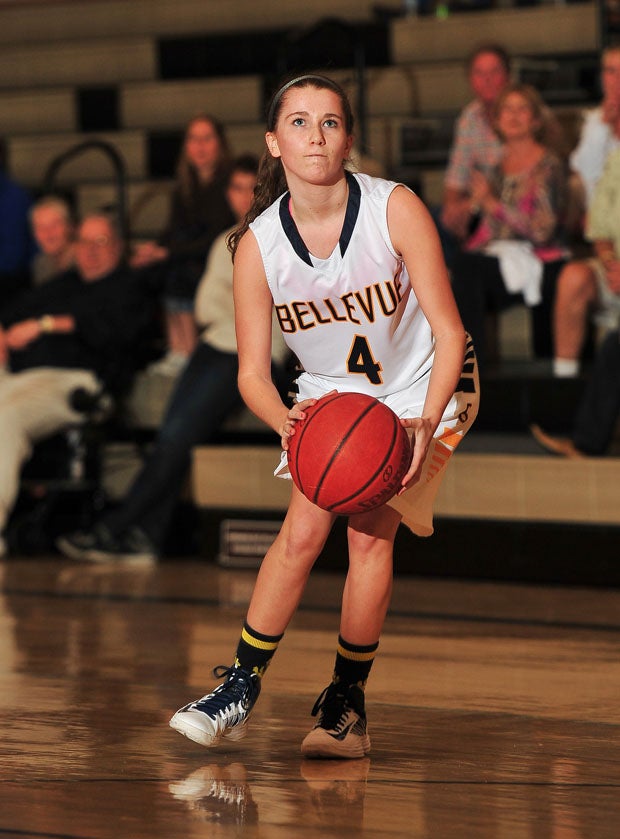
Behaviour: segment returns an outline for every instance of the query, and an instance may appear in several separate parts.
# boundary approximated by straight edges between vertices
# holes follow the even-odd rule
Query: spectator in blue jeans
[[[183,370],[173,392],[153,448],[120,507],[104,514],[91,530],[62,536],[57,541],[58,549],[69,558],[94,561],[117,560],[132,561],[152,561],[161,556],[170,522],[190,466],[192,448],[209,440],[229,415],[243,404],[236,383],[238,366],[232,288],[232,258],[227,246],[228,231],[221,234],[212,247],[196,296],[196,320],[204,327],[199,345]],[[257,159],[248,154],[233,162],[225,195],[236,217],[241,221],[250,207],[256,182]],[[283,361],[286,351],[279,329],[274,329],[274,362]]]
[[[620,334],[618,330],[612,330],[604,339],[598,351],[576,414],[571,435],[569,438],[552,436],[535,424],[530,426],[533,435],[539,444],[549,452],[565,457],[574,458],[605,455],[611,446],[620,413]]]

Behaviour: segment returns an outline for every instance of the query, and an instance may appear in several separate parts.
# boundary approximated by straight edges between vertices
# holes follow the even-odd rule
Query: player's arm
[[[414,429],[414,455],[411,467],[402,484],[408,483],[417,476],[433,435],[458,383],[462,369],[465,349],[465,331],[454,299],[435,224],[420,199],[403,187],[397,187],[391,195],[388,205],[388,224],[393,245],[405,261],[414,291],[431,327],[435,341],[435,357],[422,416],[418,419],[406,421],[406,425]]]
[[[258,245],[252,232],[248,230],[240,241],[235,256],[233,278],[236,329],[239,360],[238,384],[241,395],[252,412],[277,432],[281,436],[284,447],[296,420],[303,418],[303,407],[307,402],[289,409],[283,402],[271,378],[272,317],[273,302],[266,278]]]

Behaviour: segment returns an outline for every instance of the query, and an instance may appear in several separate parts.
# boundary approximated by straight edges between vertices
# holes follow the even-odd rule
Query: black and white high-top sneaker
[[[301,751],[304,756],[311,758],[330,758],[343,759],[364,757],[370,750],[370,740],[367,730],[367,723],[364,704],[364,691],[356,684],[343,689],[339,684],[331,683],[321,694],[317,700],[311,713],[318,718],[315,725],[302,742]]]
[[[171,727],[191,740],[205,746],[215,746],[222,736],[234,741],[245,737],[247,718],[259,695],[261,687],[260,679],[257,675],[237,667],[217,667],[213,672],[216,677],[226,676],[225,681],[208,694],[196,701],[189,703],[174,714],[169,723]]]

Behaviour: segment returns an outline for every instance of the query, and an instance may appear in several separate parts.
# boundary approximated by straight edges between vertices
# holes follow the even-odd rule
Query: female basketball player
[[[401,519],[420,536],[432,534],[432,504],[447,459],[475,417],[478,402],[476,362],[454,303],[435,227],[421,201],[404,186],[344,170],[353,142],[353,117],[345,92],[329,78],[308,73],[288,81],[274,94],[268,112],[266,142],[253,209],[230,241],[235,255],[234,286],[239,357],[239,388],[249,408],[280,434],[284,452],[305,409],[331,390],[362,391],[380,399],[396,412],[412,437],[413,459],[398,496],[379,509],[348,517],[349,568],[343,594],[340,630],[333,680],[315,703],[317,722],[300,747],[306,757],[362,758],[370,749],[364,704],[365,688],[391,595],[393,542]],[[294,487],[283,527],[261,565],[233,665],[213,672],[227,678],[213,692],[181,709],[172,717],[171,726],[191,739],[210,747],[222,736],[237,740],[246,734],[246,720],[260,692],[261,679],[300,600],[308,576],[336,517],[312,504]],[[295,407],[284,405],[270,378],[271,315],[274,305],[285,340],[303,365]]]

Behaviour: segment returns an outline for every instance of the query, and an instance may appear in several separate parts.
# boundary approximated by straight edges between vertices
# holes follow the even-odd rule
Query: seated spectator
[[[5,143],[0,139],[0,310],[16,296],[30,286],[30,264],[36,250],[29,223],[29,211],[32,201],[28,192],[11,178],[5,170]]]
[[[204,274],[200,282],[196,298],[196,318],[203,326],[200,343],[177,381],[153,449],[120,507],[104,515],[91,530],[61,537],[57,542],[58,549],[70,558],[97,561],[109,559],[143,561],[151,561],[162,554],[166,533],[190,466],[192,447],[209,441],[228,416],[243,404],[236,385],[238,365],[232,286],[232,258],[227,246],[228,231],[219,236],[211,249]],[[227,199],[236,218],[240,220],[247,214],[252,202],[258,164],[253,156],[242,156],[233,163],[226,192]],[[273,331],[273,358],[281,363],[287,352],[277,323]]]
[[[461,112],[456,122],[454,137],[444,178],[444,193],[443,202],[437,223],[447,265],[451,269],[460,250],[478,219],[478,207],[471,194],[473,181],[477,172],[490,170],[500,162],[503,154],[502,142],[496,131],[497,104],[502,93],[511,81],[511,62],[508,53],[500,44],[481,44],[471,53],[467,64],[468,80],[475,97]],[[539,105],[545,122],[545,143],[561,157],[566,154],[564,133],[557,118],[545,104],[540,101]]]
[[[168,347],[166,355],[152,367],[153,372],[176,376],[196,347],[198,333],[193,311],[193,301],[209,250],[216,237],[235,222],[226,200],[225,189],[229,163],[229,149],[223,127],[213,116],[201,115],[192,119],[187,126],[177,169],[177,179],[172,198],[170,217],[166,228],[157,241],[143,243],[137,247],[131,261],[132,267],[154,271],[162,288]]]
[[[618,243],[613,217],[618,221],[614,183],[620,174],[620,161],[610,163],[620,147],[620,46],[610,46],[603,51],[601,68],[602,102],[598,107],[586,112],[579,142],[570,159],[571,168],[579,179],[584,195],[584,207],[587,211],[585,223],[585,238],[593,244],[594,258],[571,261],[560,275],[554,317],[554,375],[561,377],[576,377],[580,371],[580,359],[589,329],[589,318],[592,313],[596,322],[605,329],[617,327],[620,315],[620,263],[616,258]],[[605,183],[598,189],[603,177]]]
[[[585,236],[594,246],[594,258],[569,262],[559,275],[554,314],[554,352],[553,373],[559,377],[573,377],[578,375],[580,370],[580,358],[587,334],[590,315],[593,314],[596,322],[605,329],[616,328],[620,325],[620,147],[609,155],[603,174],[596,185],[587,218]]]
[[[477,47],[471,54],[467,66],[469,82],[475,98],[463,109],[457,120],[453,142],[444,179],[444,197],[440,220],[445,232],[456,240],[452,244],[449,253],[455,253],[459,243],[466,239],[470,225],[475,214],[471,199],[471,176],[478,169],[490,168],[500,161],[502,153],[501,143],[494,126],[496,105],[500,95],[510,80],[510,58],[502,46],[494,44],[485,44]]]
[[[572,435],[568,438],[551,436],[537,425],[531,425],[531,430],[535,438],[546,450],[562,456],[574,458],[589,456],[600,456],[607,453],[612,442],[620,413],[620,333],[616,329],[607,335],[598,351],[583,395],[576,414]]]
[[[480,213],[480,223],[466,242],[465,251],[458,256],[453,272],[453,289],[465,327],[474,340],[481,370],[487,365],[489,354],[486,338],[486,318],[488,314],[500,312],[514,305],[524,303],[533,308],[534,350],[537,356],[552,356],[551,313],[557,277],[568,255],[563,243],[561,222],[566,190],[566,177],[563,163],[544,144],[545,128],[544,107],[538,93],[528,85],[509,85],[498,101],[496,126],[502,141],[502,155],[499,164],[483,171],[475,171],[472,176],[470,201]]]
[[[3,532],[18,491],[21,466],[31,453],[33,444],[56,433],[70,425],[84,422],[84,416],[71,408],[70,397],[78,388],[94,394],[104,388],[113,393],[121,392],[129,383],[132,357],[141,338],[148,309],[128,271],[121,263],[123,245],[116,227],[106,215],[90,215],[78,227],[75,254],[76,267],[39,287],[27,290],[0,314],[0,473],[0,537]]]
[[[579,179],[583,193],[584,208],[588,208],[593,197],[595,186],[602,174],[608,155],[620,145],[620,46],[610,46],[603,51],[601,61],[601,84],[603,95],[601,104],[597,107],[586,111],[577,146],[570,156],[570,167]]]
[[[74,263],[74,245],[75,227],[71,210],[67,202],[58,196],[49,195],[38,199],[30,211],[30,219],[34,238],[39,250],[31,264],[32,284],[36,286],[69,269]]]

